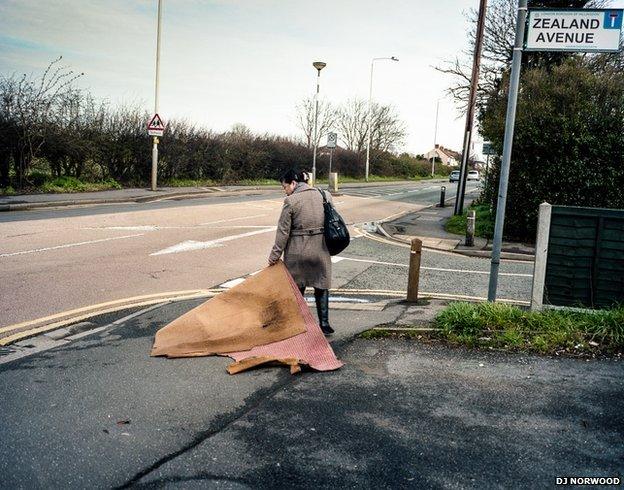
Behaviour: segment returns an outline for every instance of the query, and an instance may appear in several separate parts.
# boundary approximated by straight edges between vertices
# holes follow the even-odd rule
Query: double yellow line
[[[131,297],[70,310],[28,321],[0,327],[0,346],[5,346],[17,341],[43,333],[99,315],[116,312],[127,309],[163,303],[207,297],[214,295],[223,290],[218,288],[216,289],[205,289],[181,291],[174,291]]]
[[[223,288],[215,288],[179,291],[173,291],[154,294],[131,297],[70,310],[33,320],[0,327],[0,346],[5,346],[20,340],[57,329],[99,315],[116,312],[128,309],[185,300],[211,297],[223,291]],[[341,289],[331,289],[332,293],[351,295],[380,296],[399,298],[405,297],[407,291],[399,290]],[[488,298],[462,295],[426,292],[421,292],[419,296],[424,299],[429,298],[436,299],[462,301],[484,301]],[[526,305],[530,302],[508,299],[501,299],[497,301],[513,304]]]

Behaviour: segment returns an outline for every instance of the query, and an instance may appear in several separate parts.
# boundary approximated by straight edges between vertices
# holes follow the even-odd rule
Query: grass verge
[[[520,351],[538,352],[544,354],[561,354],[585,356],[621,354],[624,350],[624,305],[612,309],[588,311],[546,310],[539,312],[531,312],[514,306],[496,303],[475,303],[457,302],[450,305],[435,317],[434,326],[440,329],[437,334],[448,341],[470,347],[481,347]]]
[[[166,187],[208,187],[217,185],[216,182],[210,179],[197,180],[193,179],[172,179],[165,181],[163,185]]]
[[[86,192],[107,190],[114,189],[122,189],[121,185],[113,179],[108,179],[101,182],[84,182],[74,177],[61,177],[52,181],[44,183],[40,188],[41,192],[46,193],[67,193]]]
[[[490,205],[480,204],[478,205],[471,205],[469,209],[475,211],[475,236],[481,237],[489,239],[493,237],[495,221],[495,216],[493,212],[490,211]],[[446,223],[445,228],[447,232],[465,236],[466,230],[467,210],[461,215],[452,216]]]

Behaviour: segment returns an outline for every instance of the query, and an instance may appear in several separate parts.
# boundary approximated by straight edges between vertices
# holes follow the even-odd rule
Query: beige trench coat
[[[285,198],[284,203],[277,227],[275,243],[269,257],[269,261],[276,261],[284,252],[284,262],[295,282],[300,287],[306,286],[322,289],[329,289],[331,285],[331,257],[325,243],[323,232],[324,220],[324,210],[322,196],[318,189],[311,187],[304,183],[299,183],[293,193]],[[331,195],[325,192],[327,199],[331,202]]]

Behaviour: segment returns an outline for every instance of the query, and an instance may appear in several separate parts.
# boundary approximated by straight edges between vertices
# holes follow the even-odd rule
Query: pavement
[[[261,189],[272,190],[280,189],[279,186],[226,186],[222,187],[160,187],[156,191],[140,188],[131,188],[92,192],[45,194],[26,194],[10,196],[0,196],[0,211],[18,211],[51,207],[58,207],[84,205],[141,202],[151,202],[166,199],[198,198],[217,193],[226,195],[235,192],[245,192],[256,191]]]
[[[91,192],[43,194],[24,194],[8,196],[0,196],[0,212],[29,210],[50,207],[59,207],[83,205],[143,202],[152,202],[167,199],[193,199],[217,194],[224,195],[229,195],[261,191],[282,191],[281,185],[263,185],[261,186],[229,186],[207,187],[160,187],[155,191],[145,188],[130,188]],[[391,182],[349,183],[340,185],[340,189],[346,189],[390,186],[409,181],[394,181]],[[437,179],[430,182],[440,182],[443,180]]]
[[[156,331],[206,298],[179,299],[96,316],[0,348],[0,412],[0,488],[283,488],[551,488],[560,477],[621,477],[624,472],[624,413],[624,364],[618,359],[579,359],[472,350],[447,345],[429,337],[435,315],[448,304],[447,300],[422,297],[415,305],[393,294],[356,293],[380,281],[371,271],[354,269],[345,277],[336,278],[342,289],[332,293],[330,320],[337,333],[329,339],[344,368],[324,374],[307,370],[294,376],[284,367],[265,367],[231,376],[224,370],[231,360],[220,357],[168,359],[148,357]],[[461,253],[461,237],[445,233],[442,222],[451,214],[449,208],[429,208],[381,225],[394,241],[408,241],[416,235],[428,240],[427,247]],[[374,328],[394,335],[372,340],[359,335]],[[387,261],[406,250],[388,246]],[[476,249],[485,250],[488,245],[478,240]],[[386,287],[396,290],[397,277]]]
[[[444,225],[453,214],[453,206],[448,204],[444,207],[433,206],[414,213],[410,213],[389,221],[378,223],[377,231],[386,236],[408,244],[415,238],[421,239],[423,248],[459,253],[463,255],[488,258],[492,253],[492,244],[490,240],[475,236],[473,246],[466,246],[466,237],[447,232]],[[514,242],[503,242],[501,255],[501,259],[534,261],[535,249],[533,245]]]

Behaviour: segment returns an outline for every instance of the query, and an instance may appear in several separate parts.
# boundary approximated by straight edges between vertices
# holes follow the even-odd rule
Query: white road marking
[[[370,303],[370,300],[366,299],[356,298],[350,298],[338,296],[331,296],[330,294],[329,301],[332,302],[357,303]],[[307,303],[315,303],[315,298],[309,296],[304,298]]]
[[[236,235],[229,236],[204,242],[188,240],[167,248],[150,254],[150,256],[154,256],[174,253],[178,253],[212,248],[221,247],[224,242],[226,242],[259,234],[275,231],[277,227],[273,226],[271,227],[267,227],[263,229]]]
[[[221,223],[235,221],[254,218],[266,216],[266,214],[258,214],[256,215],[246,216],[242,217],[227,219],[220,220],[209,222],[201,223],[200,226],[205,226],[205,225]]]
[[[237,285],[242,283],[246,279],[243,277],[239,278],[238,278],[231,280],[219,285],[219,287],[225,288],[228,289],[232,288]]]
[[[98,243],[115,240],[144,236],[144,234],[135,234],[133,235],[129,235],[88,241],[82,242],[73,243],[51,247],[27,250],[18,252],[0,254],[0,257],[7,257],[27,254],[59,249],[74,247],[96,243]]]
[[[331,262],[333,263],[337,263],[343,260],[345,260],[345,258],[337,256],[332,256],[331,258]]]
[[[451,269],[421,266],[420,270],[426,270],[444,272],[463,273],[476,274],[489,275],[489,271],[464,270],[458,269]],[[409,264],[394,263],[370,260],[358,259],[346,257],[338,257],[342,260],[345,260],[358,262],[369,263],[380,265],[384,265],[404,267],[409,267]],[[523,277],[532,278],[533,274],[509,273],[499,273],[500,276]],[[334,257],[332,257],[333,262]]]
[[[255,215],[233,218],[201,223],[197,225],[183,226],[169,226],[147,225],[121,226],[95,227],[85,227],[81,229],[89,230],[113,230],[136,231],[155,231],[167,229],[191,229],[219,223],[223,223],[242,220],[268,216],[265,214],[259,214]],[[264,228],[265,226],[257,226]]]
[[[139,225],[137,226],[121,226],[99,227],[83,227],[82,230],[113,230],[134,231],[156,231],[162,228],[154,225],[145,225],[141,226]]]
[[[380,220],[380,221],[384,221],[384,222],[389,220],[395,217],[397,217],[403,214],[406,214],[406,211],[400,211],[402,212],[398,212]]]

